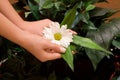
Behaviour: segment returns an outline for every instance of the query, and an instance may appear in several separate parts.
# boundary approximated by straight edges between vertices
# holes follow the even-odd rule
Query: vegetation
[[[50,61],[43,63],[39,61],[33,56],[28,52],[21,47],[3,38],[0,38],[0,58],[2,65],[1,63],[0,70],[0,79],[3,80],[116,80],[120,78],[120,62],[119,60],[120,56],[119,52],[120,46],[120,19],[110,19],[108,18],[119,11],[103,8],[97,7],[93,4],[101,2],[108,2],[105,0],[19,0],[19,2],[18,2],[13,5],[15,8],[25,20],[30,21],[34,21],[43,19],[48,18],[54,21],[61,23],[61,25],[66,24],[67,24],[69,28],[77,32],[79,34],[76,36],[74,36],[74,41],[71,45],[69,50],[69,47],[66,52],[66,54],[69,54],[69,52],[74,51],[76,54],[70,57],[66,55],[62,55],[65,56],[63,58],[58,60]],[[68,62],[72,60],[72,63]],[[73,56],[73,61],[72,59]]]

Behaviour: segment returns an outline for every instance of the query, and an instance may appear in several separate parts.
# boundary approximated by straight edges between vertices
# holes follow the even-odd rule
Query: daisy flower
[[[71,44],[69,43],[73,41],[72,38],[73,38],[72,34],[69,30],[68,28],[67,30],[67,25],[65,25],[59,26],[61,25],[57,22],[52,22],[50,26],[51,27],[45,27],[44,31],[43,29],[44,36],[45,38],[51,40],[52,42],[57,44],[66,48]]]

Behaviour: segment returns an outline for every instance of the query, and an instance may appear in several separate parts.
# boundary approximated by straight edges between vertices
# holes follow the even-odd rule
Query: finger
[[[56,52],[61,53],[63,53],[67,50],[65,48],[53,43],[52,43],[48,45],[47,45],[49,49],[51,49]]]
[[[46,54],[46,52],[44,51],[40,51],[38,54],[37,52],[33,54],[37,59],[43,62],[47,61]]]
[[[46,52],[52,53],[56,52],[52,49],[45,49]]]
[[[52,21],[48,19],[44,19],[40,21],[45,24],[44,25],[44,26],[49,27],[49,26],[52,22]]]
[[[60,53],[47,53],[47,57],[46,55],[47,60],[51,60],[60,59],[62,57]]]
[[[76,35],[78,33],[72,30],[70,28],[69,31],[70,32],[74,35]]]

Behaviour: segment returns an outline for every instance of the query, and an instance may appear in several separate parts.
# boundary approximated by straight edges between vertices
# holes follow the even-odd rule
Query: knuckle
[[[49,19],[44,19],[46,20],[44,21],[51,22],[51,20]]]
[[[47,60],[46,59],[42,59],[41,62],[46,62]]]

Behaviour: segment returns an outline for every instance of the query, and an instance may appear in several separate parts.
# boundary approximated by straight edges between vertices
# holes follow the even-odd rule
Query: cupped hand
[[[49,25],[50,25],[52,21],[48,19],[44,19],[42,20],[29,22],[28,21],[24,21],[20,24],[18,26],[24,30],[28,31],[32,33],[37,34],[41,36],[43,36],[43,32],[42,32],[45,27],[49,27]]]
[[[54,21],[52,21],[48,19],[44,19],[42,20],[29,22],[28,21],[24,21],[20,24],[18,26],[24,30],[28,31],[32,33],[37,34],[41,36],[45,35],[43,34],[43,30],[45,27],[49,27],[52,23]],[[78,34],[76,32],[70,29],[69,30],[73,35]]]
[[[31,53],[39,60],[43,62],[50,60],[53,60],[61,58],[61,53],[64,53],[65,51],[66,50],[62,47],[58,45],[53,43],[50,41],[39,36],[34,34],[28,33],[28,35],[26,37],[27,40],[23,43],[23,47]]]

